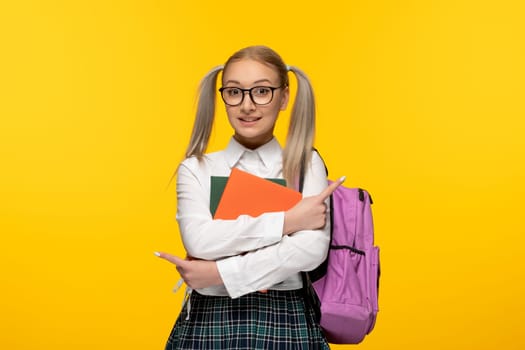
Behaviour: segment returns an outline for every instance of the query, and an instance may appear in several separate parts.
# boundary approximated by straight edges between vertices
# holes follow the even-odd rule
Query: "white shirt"
[[[177,218],[183,242],[188,255],[200,259],[215,260],[224,285],[205,288],[196,290],[202,294],[228,296],[234,298],[263,289],[287,290],[301,288],[302,282],[300,271],[310,271],[322,263],[327,255],[329,240],[330,225],[329,220],[323,230],[301,231],[283,237],[284,212],[265,213],[257,217],[242,215],[235,220],[214,220],[210,212],[210,190],[211,176],[229,176],[232,168],[237,168],[263,178],[282,178],[282,150],[276,138],[254,150],[247,149],[232,138],[225,150],[208,154],[199,162],[196,157],[188,158],[182,162],[178,170],[177,187],[177,197],[178,201]],[[311,166],[306,170],[303,191],[305,197],[319,194],[328,186],[324,164],[317,153],[313,151]]]

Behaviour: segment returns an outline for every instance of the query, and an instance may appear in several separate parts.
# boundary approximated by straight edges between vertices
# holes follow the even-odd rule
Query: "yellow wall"
[[[165,189],[189,138],[197,83],[209,68],[224,61],[233,51],[250,44],[270,44],[289,62],[308,72],[316,88],[319,116],[316,144],[328,163],[332,177],[347,175],[347,185],[365,187],[373,194],[377,241],[383,252],[378,326],[358,349],[523,349],[525,342],[522,332],[525,311],[523,198],[525,194],[524,5],[518,0],[483,1],[453,0],[431,1],[339,1],[308,5],[303,1],[76,1],[1,1],[0,6],[0,252],[0,346],[4,349],[161,349],[179,310],[181,295],[169,292],[178,277],[174,268],[152,256],[156,249],[183,254],[174,217],[176,203],[173,184]],[[210,149],[223,147],[231,134],[221,109]],[[288,116],[284,115],[277,134],[282,140]]]

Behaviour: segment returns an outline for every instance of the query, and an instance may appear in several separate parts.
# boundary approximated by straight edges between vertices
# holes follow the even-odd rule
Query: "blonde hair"
[[[277,72],[283,86],[289,86],[288,71],[292,71],[296,75],[298,87],[294,104],[292,109],[286,143],[283,152],[283,175],[289,187],[297,187],[301,169],[305,169],[310,164],[315,132],[315,102],[312,88],[308,78],[301,70],[293,66],[287,66],[279,55],[273,50],[265,46],[251,46],[240,50],[232,55],[224,65],[213,68],[202,80],[199,89],[198,107],[191,137],[185,156],[190,157],[194,156],[201,160],[207,148],[214,120],[216,97],[216,83],[218,75],[221,70],[226,71],[230,63],[245,59],[251,59],[269,66]]]

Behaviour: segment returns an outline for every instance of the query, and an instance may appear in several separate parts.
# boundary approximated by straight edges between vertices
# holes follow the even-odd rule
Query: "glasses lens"
[[[250,92],[254,102],[257,104],[267,104],[271,102],[273,96],[273,92],[271,88],[267,87],[255,87],[250,90]]]
[[[237,105],[241,103],[243,97],[243,93],[241,89],[233,87],[229,88],[223,88],[222,93],[223,100],[224,100],[226,104],[233,105]]]

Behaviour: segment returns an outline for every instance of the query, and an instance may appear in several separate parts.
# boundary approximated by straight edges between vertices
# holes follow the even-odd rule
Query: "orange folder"
[[[300,192],[235,168],[233,168],[225,187],[216,211],[214,215],[214,219],[235,219],[244,214],[256,217],[266,212],[274,212],[285,211],[291,208],[303,198]]]

